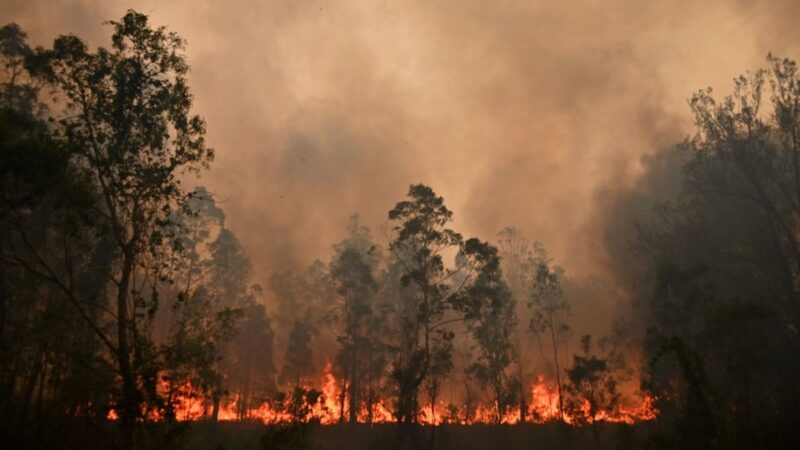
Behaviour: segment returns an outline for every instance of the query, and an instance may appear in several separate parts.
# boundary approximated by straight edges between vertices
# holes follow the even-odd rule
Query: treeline
[[[381,249],[355,218],[329,264],[316,262],[301,276],[277,272],[270,285],[277,299],[274,330],[265,308],[261,288],[251,283],[251,264],[235,235],[225,225],[225,215],[206,188],[185,189],[184,181],[210,166],[214,152],[204,144],[205,122],[192,113],[182,39],[163,28],[151,28],[145,16],[132,11],[113,23],[112,47],[90,51],[77,36],[59,36],[50,48],[29,48],[24,31],[14,24],[2,27],[2,55],[6,73],[2,93],[3,194],[2,213],[2,334],[2,422],[4,442],[49,444],[80,420],[90,428],[114,419],[120,427],[116,442],[122,449],[161,442],[169,434],[164,426],[147,428],[146,423],[174,424],[187,398],[211,405],[205,416],[216,421],[223,403],[235,402],[239,419],[266,400],[286,403],[301,421],[318,396],[306,388],[317,385],[322,368],[315,353],[331,357],[340,380],[340,422],[371,422],[379,405],[404,425],[418,424],[422,410],[460,420],[455,411],[437,411],[443,386],[453,370],[455,332],[471,337],[468,378],[490,392],[491,419],[497,423],[514,407],[524,421],[528,419],[526,374],[518,360],[523,343],[535,334],[552,355],[551,372],[558,380],[559,414],[565,414],[565,355],[557,353],[564,343],[566,306],[558,275],[542,248],[529,249],[513,229],[503,231],[505,250],[475,238],[466,239],[449,227],[453,214],[429,186],[412,185],[407,198],[389,211],[393,237],[387,249]],[[599,389],[592,377],[609,370],[603,362],[573,381],[576,412],[588,388]],[[505,281],[500,253],[508,253],[504,263],[518,276],[514,289]],[[466,420],[484,399],[468,393]],[[533,314],[518,327],[520,307]]]
[[[660,415],[652,426],[619,444],[652,448],[793,448],[799,443],[792,426],[799,413],[798,361],[800,228],[800,79],[794,62],[770,57],[770,69],[737,78],[733,96],[717,101],[708,89],[691,98],[699,132],[670,154],[684,161],[680,173],[672,165],[654,166],[647,177],[680,176],[680,195],[659,205],[628,236],[638,251],[615,270],[634,307],[622,314],[608,336],[593,336],[570,314],[577,298],[607,295],[609,291],[569,278],[540,244],[526,240],[514,227],[502,230],[493,242],[465,237],[452,228],[453,213],[430,187],[416,183],[388,213],[389,243],[380,246],[355,215],[329,262],[316,261],[302,273],[274,269],[267,294],[253,281],[252,266],[236,235],[226,227],[224,212],[206,188],[187,189],[186,182],[209,167],[215,153],[205,145],[205,122],[193,113],[182,39],[164,28],[151,28],[145,15],[130,11],[113,26],[111,46],[91,51],[77,36],[59,36],[50,48],[31,48],[17,24],[0,28],[0,55],[5,70],[0,97],[0,441],[9,447],[54,447],[67,438],[74,446],[136,448],[175,445],[184,426],[179,410],[187,399],[196,399],[208,420],[217,420],[224,405],[235,403],[240,420],[266,401],[279,405],[298,422],[308,422],[326,357],[339,381],[338,421],[370,423],[389,408],[407,445],[423,445],[412,432],[427,414],[449,422],[470,421],[483,407],[493,422],[563,421],[586,426],[601,447],[603,422],[621,411],[631,384],[656,400]],[[554,385],[556,403],[548,417],[528,403],[539,373]],[[463,380],[459,405],[441,406],[455,379]]]
[[[694,135],[654,163],[649,175],[639,185],[645,192],[652,181],[669,175],[679,179],[679,193],[667,202],[657,202],[653,213],[640,222],[636,248],[641,270],[626,269],[638,281],[636,295],[640,301],[639,316],[647,326],[642,345],[649,360],[643,385],[660,399],[660,431],[651,439],[654,448],[793,448],[800,445],[800,437],[793,427],[800,415],[800,388],[796,380],[800,372],[798,322],[800,318],[800,140],[800,78],[795,61],[768,56],[768,67],[735,78],[731,95],[717,99],[710,88],[693,94],[689,102],[698,129]]]

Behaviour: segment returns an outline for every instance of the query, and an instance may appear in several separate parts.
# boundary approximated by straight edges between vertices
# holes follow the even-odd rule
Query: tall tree
[[[137,278],[152,286],[170,276],[163,246],[170,244],[168,231],[174,212],[186,207],[187,197],[180,180],[180,175],[198,172],[209,165],[213,152],[204,143],[205,125],[201,118],[190,113],[192,101],[186,78],[188,67],[182,52],[184,40],[162,27],[151,28],[144,14],[130,11],[119,21],[110,22],[114,29],[111,47],[90,52],[85,43],[75,36],[62,36],[56,39],[52,49],[39,52],[37,72],[64,100],[58,123],[59,137],[70,150],[77,165],[93,180],[102,201],[95,211],[105,230],[111,235],[114,255],[109,276],[114,292],[114,310],[115,334],[93,324],[98,336],[115,358],[122,389],[118,404],[123,448],[135,447],[135,425],[141,414],[144,349],[151,346],[140,332],[140,320],[149,320],[157,309],[157,296],[147,297],[143,287],[134,285]],[[74,296],[67,288],[63,294]]]
[[[242,309],[243,316],[240,321],[232,341],[228,346],[228,350],[225,354],[224,366],[228,375],[227,382],[231,389],[236,392],[239,417],[246,417],[249,410],[252,406],[257,405],[269,398],[276,391],[276,369],[274,363],[274,334],[272,330],[271,321],[264,306],[257,298],[261,288],[254,287],[254,301],[247,303]]]
[[[403,306],[399,312],[400,346],[393,366],[392,377],[397,389],[397,418],[406,425],[415,421],[418,408],[418,389],[429,376],[441,377],[451,368],[453,333],[447,325],[465,321],[465,312],[476,298],[464,294],[467,287],[471,286],[497,253],[490,245],[475,238],[464,240],[461,235],[448,227],[453,213],[445,206],[443,198],[439,196],[428,186],[417,184],[409,187],[408,200],[399,202],[389,213],[389,219],[394,221],[394,237],[390,245],[390,250],[400,270],[400,283],[403,290]],[[444,255],[451,251],[456,256],[453,268],[445,268]]]
[[[208,191],[201,187],[193,192],[188,204],[190,211],[175,220],[179,223],[176,233],[182,248],[179,274],[173,278],[173,286],[178,289],[172,311],[169,339],[163,346],[165,376],[169,381],[166,406],[170,408],[177,396],[197,395],[197,389],[210,397],[213,404],[212,419],[216,420],[223,394],[228,389],[241,393],[250,389],[243,389],[234,373],[248,379],[249,365],[238,367],[236,363],[243,357],[239,352],[245,352],[251,342],[242,339],[243,333],[256,339],[259,332],[267,333],[261,345],[269,347],[266,354],[270,358],[262,362],[266,368],[271,368],[271,330],[262,305],[257,305],[255,297],[258,289],[250,285],[251,263],[235,235],[225,227],[224,214]],[[238,402],[240,406],[246,402],[249,397]]]
[[[368,229],[359,225],[358,216],[354,216],[349,227],[348,237],[334,247],[336,254],[331,263],[330,274],[341,300],[338,314],[342,327],[342,332],[337,339],[340,345],[337,355],[337,366],[341,367],[343,372],[343,382],[347,388],[342,389],[342,396],[347,395],[349,401],[348,408],[348,419],[352,424],[357,421],[363,398],[365,394],[361,376],[369,374],[371,338],[368,334],[368,327],[374,313],[374,300],[378,286],[374,276],[379,257],[378,249],[372,244]]]
[[[487,260],[475,281],[464,293],[468,297],[465,310],[467,327],[475,342],[478,358],[466,369],[484,387],[490,387],[493,392],[493,399],[495,422],[499,424],[512,398],[523,393],[509,391],[511,387],[521,384],[506,372],[518,356],[513,346],[513,337],[516,327],[515,302],[508,287],[504,281],[497,248],[488,247],[485,256]]]
[[[305,384],[311,382],[311,378],[314,374],[314,368],[312,348],[311,344],[312,338],[311,329],[305,322],[298,320],[294,324],[288,340],[284,357],[284,363],[279,375],[278,382],[281,385],[288,385],[294,387],[301,387]]]
[[[395,236],[389,248],[403,267],[402,284],[411,291],[412,304],[408,314],[401,319],[403,346],[395,362],[392,375],[398,391],[397,414],[399,421],[407,424],[416,421],[418,389],[428,375],[435,354],[441,353],[448,340],[443,338],[449,333],[443,326],[447,323],[443,318],[450,306],[448,302],[451,289],[448,281],[453,272],[445,269],[442,253],[449,249],[458,248],[464,243],[462,236],[446,226],[452,219],[452,213],[444,204],[443,198],[436,195],[431,188],[420,184],[411,186],[408,193],[409,200],[399,202],[389,213],[389,219],[396,222],[394,228]]]
[[[556,380],[559,400],[559,415],[563,421],[564,416],[561,357],[559,353],[570,333],[570,329],[565,320],[569,310],[569,304],[566,300],[561,285],[561,274],[558,268],[554,269],[546,262],[542,261],[538,264],[528,305],[533,310],[533,315],[529,324],[529,328],[535,335],[539,343],[543,360],[547,363],[552,364],[551,371]],[[545,340],[549,340],[552,359],[546,357],[543,348]]]
[[[529,394],[527,390],[531,380],[531,374],[528,369],[532,359],[528,345],[529,331],[529,325],[532,313],[528,305],[533,284],[537,269],[540,263],[550,261],[547,253],[542,244],[538,242],[530,243],[519,230],[513,227],[506,227],[498,233],[497,239],[503,277],[508,287],[515,306],[514,311],[517,320],[513,330],[514,359],[516,364],[516,377],[517,397],[519,401],[520,422],[525,423],[527,419],[528,409],[527,399]]]

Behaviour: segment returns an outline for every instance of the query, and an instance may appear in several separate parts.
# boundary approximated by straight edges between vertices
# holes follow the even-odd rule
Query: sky
[[[529,238],[543,242],[559,264],[578,277],[603,272],[608,265],[609,246],[626,242],[610,228],[628,219],[619,203],[644,188],[641,181],[662,154],[694,132],[687,100],[695,90],[713,85],[716,92],[727,93],[736,75],[765,66],[767,53],[800,59],[800,2],[743,0],[405,1],[229,1],[5,0],[0,3],[0,21],[19,23],[34,45],[49,45],[58,34],[77,34],[93,46],[108,46],[111,28],[103,22],[120,18],[129,7],[149,15],[152,25],[164,25],[184,37],[196,112],[207,119],[209,144],[216,149],[216,162],[200,181],[217,196],[227,214],[227,224],[241,240],[254,263],[257,279],[266,283],[270,272],[305,266],[316,258],[328,259],[332,244],[342,239],[350,216],[358,212],[378,240],[384,240],[388,210],[404,197],[410,183],[430,184],[455,214],[454,229],[490,241],[502,227],[515,226]]]

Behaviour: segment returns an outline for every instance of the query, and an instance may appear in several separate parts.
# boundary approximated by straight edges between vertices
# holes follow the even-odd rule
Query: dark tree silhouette
[[[343,373],[342,380],[345,386],[342,390],[342,400],[346,394],[349,400],[347,407],[349,422],[353,423],[357,421],[363,398],[368,396],[365,390],[370,372],[369,368],[373,356],[371,340],[379,337],[369,335],[369,322],[373,320],[375,296],[378,286],[373,274],[379,260],[377,248],[372,244],[368,229],[358,225],[358,216],[352,219],[347,239],[335,246],[336,254],[331,262],[330,275],[342,300],[338,314],[343,327],[342,333],[337,339],[340,345],[336,360]],[[342,404],[341,411],[344,415],[345,408]],[[362,381],[362,374],[368,379]]]
[[[296,321],[289,336],[284,358],[284,363],[279,375],[278,382],[281,385],[291,385],[297,387],[304,386],[304,383],[312,381],[314,373],[313,355],[311,345],[312,336],[309,326],[302,321]]]
[[[528,305],[534,311],[528,328],[535,334],[541,348],[545,340],[549,340],[552,359],[546,358],[543,351],[541,358],[552,363],[551,370],[556,380],[559,399],[559,413],[563,421],[564,412],[561,356],[559,352],[570,333],[570,329],[564,320],[569,311],[569,304],[565,299],[561,285],[559,270],[551,268],[547,262],[542,261],[537,265],[536,272]]]
[[[565,388],[568,398],[566,402],[566,408],[572,418],[579,424],[588,424],[591,428],[594,439],[599,450],[602,448],[600,437],[600,424],[603,419],[599,414],[613,414],[616,410],[620,400],[620,395],[617,388],[617,381],[613,374],[613,370],[607,358],[601,358],[592,354],[591,335],[584,335],[581,339],[582,355],[574,355],[572,366],[567,369],[568,382]]]
[[[187,172],[197,172],[207,166],[214,153],[204,145],[205,124],[199,117],[190,115],[191,97],[185,77],[188,67],[181,53],[183,40],[162,28],[150,28],[145,15],[130,11],[118,22],[109,22],[114,28],[111,48],[90,52],[82,41],[73,35],[56,38],[52,49],[39,51],[28,59],[34,74],[63,100],[56,123],[56,139],[69,150],[74,169],[93,184],[100,199],[93,210],[99,228],[110,234],[111,258],[108,272],[116,300],[112,316],[115,326],[113,334],[83,307],[69,278],[39,253],[29,268],[53,283],[71,302],[114,358],[121,381],[121,393],[117,406],[121,419],[123,448],[135,447],[135,424],[141,416],[144,390],[153,392],[152,345],[143,330],[157,309],[157,296],[146,296],[145,284],[151,286],[170,277],[170,225],[175,214],[187,206],[187,198],[178,177]]]
[[[476,360],[467,369],[468,373],[475,377],[483,387],[490,387],[493,392],[495,422],[499,424],[512,399],[519,393],[511,391],[511,387],[519,383],[507,373],[509,366],[514,363],[517,356],[513,344],[513,336],[516,326],[515,302],[508,287],[504,281],[497,249],[486,245],[482,252],[487,259],[475,281],[465,292],[467,298],[465,312],[467,327],[474,340],[477,353]]]

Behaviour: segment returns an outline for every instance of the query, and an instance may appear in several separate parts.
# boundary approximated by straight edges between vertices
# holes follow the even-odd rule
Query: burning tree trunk
[[[525,424],[527,420],[528,409],[527,400],[528,393],[525,386],[523,365],[522,358],[521,341],[517,348],[517,383],[520,417],[520,423]]]
[[[211,421],[214,423],[218,422],[220,409],[221,396],[218,390],[215,390],[212,395],[212,406]]]
[[[358,350],[357,347],[352,350],[352,364],[350,384],[349,395],[349,423],[356,423],[358,419],[359,403],[359,394],[360,390],[359,379],[359,366],[357,363]]]

